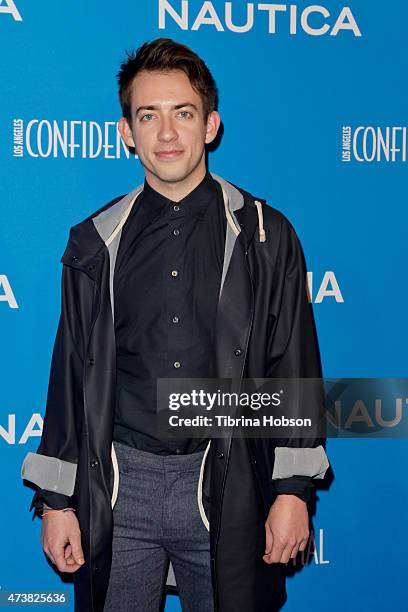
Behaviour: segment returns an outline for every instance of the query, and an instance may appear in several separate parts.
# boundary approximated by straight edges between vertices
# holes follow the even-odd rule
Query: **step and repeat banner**
[[[116,196],[127,193],[143,180],[142,168],[121,141],[116,127],[120,114],[115,75],[127,51],[161,35],[189,45],[205,60],[218,83],[223,133],[219,146],[209,156],[210,170],[255,194],[283,212],[292,221],[305,250],[310,298],[314,307],[325,377],[403,378],[407,372],[407,134],[407,80],[406,76],[408,5],[403,0],[377,1],[359,0],[285,4],[188,0],[133,0],[72,2],[0,0],[1,92],[0,123],[1,213],[0,288],[1,352],[0,444],[2,504],[0,591],[68,591],[73,611],[73,579],[61,579],[43,555],[40,543],[41,522],[28,511],[33,491],[22,484],[20,472],[24,456],[38,447],[42,428],[51,355],[60,308],[61,258],[71,227]],[[309,547],[288,570],[288,601],[283,609],[322,611],[405,609],[407,602],[405,583],[407,532],[407,439],[390,435],[387,439],[329,439],[326,450],[332,465],[329,485],[320,489]],[[396,398],[395,421],[407,419],[408,397]],[[180,610],[178,597],[170,596],[165,610]],[[381,423],[381,397],[376,399],[375,418]],[[363,409],[355,417],[365,419]]]

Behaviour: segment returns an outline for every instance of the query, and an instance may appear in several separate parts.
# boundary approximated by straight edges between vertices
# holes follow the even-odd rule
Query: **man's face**
[[[119,123],[119,129],[126,144],[134,148],[144,168],[147,179],[154,177],[153,182],[178,183],[205,169],[205,144],[211,142],[215,137],[220,123],[219,114],[215,110],[204,123],[203,109],[200,95],[193,89],[186,74],[178,69],[167,73],[159,72],[142,71],[135,78],[132,85],[131,106],[132,120],[131,125],[122,117]]]

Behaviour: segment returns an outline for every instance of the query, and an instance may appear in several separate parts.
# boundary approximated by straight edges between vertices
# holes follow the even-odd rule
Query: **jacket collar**
[[[216,184],[210,172],[207,169],[204,176],[199,184],[184,197],[180,200],[174,201],[159,192],[151,186],[145,178],[143,190],[143,195],[138,206],[142,208],[147,219],[152,223],[160,216],[164,215],[177,204],[186,215],[195,217],[197,219],[203,219],[211,201],[217,194],[217,189]]]
[[[112,201],[82,221],[71,228],[67,245],[60,261],[64,264],[83,270],[93,277],[93,272],[102,252],[106,247],[106,242],[123,219],[124,215],[143,188],[142,183],[126,195]],[[258,223],[258,218],[252,195],[215,174],[211,173],[212,177],[220,183],[227,196],[229,210],[238,232],[238,239],[243,242],[243,246],[247,249],[252,239]],[[227,224],[228,232],[231,236],[230,224]],[[229,262],[224,262],[227,268]],[[233,237],[230,242],[234,242]]]

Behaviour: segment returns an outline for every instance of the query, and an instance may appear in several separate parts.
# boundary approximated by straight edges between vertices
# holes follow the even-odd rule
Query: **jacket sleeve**
[[[268,357],[267,378],[305,378],[322,379],[320,355],[312,307],[308,298],[306,279],[306,266],[301,245],[293,227],[283,215],[279,244],[273,280],[273,287],[269,313],[271,329],[268,339]],[[310,501],[314,488],[315,479],[323,479],[329,465],[325,451],[325,438],[292,438],[276,440],[274,463],[272,478],[274,492],[296,495],[305,501]]]
[[[45,414],[41,440],[36,453],[28,453],[23,461],[21,476],[35,485],[36,490],[29,511],[34,507],[39,514],[44,502],[49,506],[56,509],[75,507],[72,497],[74,490],[78,457],[78,441],[81,429],[81,422],[83,411],[83,340],[75,288],[75,274],[82,274],[64,264],[62,271],[61,310],[52,355]]]

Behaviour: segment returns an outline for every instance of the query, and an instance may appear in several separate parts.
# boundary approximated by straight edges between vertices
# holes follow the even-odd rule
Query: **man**
[[[284,565],[306,547],[309,534],[308,508],[314,479],[323,477],[328,465],[321,440],[238,439],[234,437],[178,440],[175,445],[159,437],[155,428],[156,378],[212,377],[238,379],[245,377],[321,377],[321,370],[313,317],[305,286],[306,272],[299,240],[287,218],[264,202],[206,169],[206,145],[215,140],[220,124],[215,83],[205,63],[186,46],[161,38],[145,44],[122,64],[118,77],[122,114],[118,127],[125,143],[136,151],[145,172],[145,184],[110,202],[73,227],[62,259],[62,309],[54,347],[43,432],[39,448],[24,461],[23,476],[38,487],[31,506],[44,513],[41,538],[44,551],[60,571],[74,573],[76,611],[154,611],[159,609],[168,562],[172,563],[184,611],[255,612],[278,610],[285,600]]]

